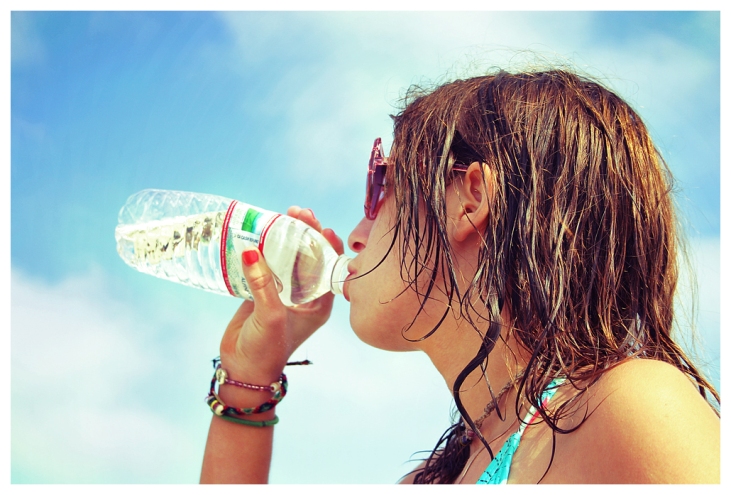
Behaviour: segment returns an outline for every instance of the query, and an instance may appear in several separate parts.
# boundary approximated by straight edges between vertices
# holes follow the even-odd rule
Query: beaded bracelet
[[[219,381],[215,373],[214,373],[209,394],[206,398],[206,401],[214,413],[220,416],[233,414],[238,415],[248,415],[255,414],[267,411],[271,409],[275,406],[283,399],[287,392],[288,384],[286,375],[282,372],[279,382],[274,382],[269,390],[272,390],[272,396],[269,400],[254,408],[237,408],[228,406],[221,400],[216,391],[216,385]]]
[[[288,382],[285,373],[280,374],[279,381],[266,386],[249,384],[229,379],[226,371],[220,365],[220,357],[212,359],[215,370],[209,393],[205,400],[214,414],[228,421],[244,425],[260,427],[272,426],[280,421],[276,415],[272,420],[260,421],[252,421],[236,417],[233,415],[249,415],[268,411],[278,404],[287,393]],[[268,391],[272,393],[270,400],[254,408],[246,408],[240,409],[228,406],[221,400],[216,391],[216,384],[229,384],[256,391]],[[287,362],[286,365],[311,365],[311,361],[306,359],[302,361]]]
[[[227,406],[221,399],[216,392],[211,392],[206,398],[206,402],[209,406],[214,414],[221,416],[227,416],[236,415],[243,416],[265,412],[272,409],[284,397],[281,394],[278,398],[274,398],[254,408],[244,408],[240,409],[232,406]]]
[[[266,386],[267,385],[258,385],[250,384],[230,379],[229,380],[227,371],[218,365],[215,372],[215,377],[219,384],[219,385],[228,384],[251,390],[271,392],[274,393],[280,388],[283,380],[284,374],[280,375],[279,381]]]
[[[284,374],[280,375],[278,382],[274,382],[269,385],[258,385],[250,384],[230,379],[229,380],[227,371],[220,366],[220,358],[214,358],[213,361],[215,372],[214,378],[218,381],[219,385],[226,384],[234,385],[239,387],[257,391],[266,391],[274,393],[280,388],[284,378],[286,378]]]

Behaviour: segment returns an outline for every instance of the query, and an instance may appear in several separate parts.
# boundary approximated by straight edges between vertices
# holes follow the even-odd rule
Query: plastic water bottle
[[[256,245],[262,253],[275,276],[283,303],[290,306],[309,302],[330,291],[341,295],[343,283],[348,274],[347,265],[351,259],[344,255],[338,255],[322,235],[301,221],[220,196],[188,192],[147,189],[130,196],[120,211],[115,232],[118,253],[127,264],[142,272],[183,284],[213,292],[248,299],[252,298],[241,268],[241,255],[245,248]]]

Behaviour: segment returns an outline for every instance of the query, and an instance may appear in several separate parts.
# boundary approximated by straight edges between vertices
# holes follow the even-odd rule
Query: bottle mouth
[[[334,265],[331,277],[331,291],[337,295],[343,294],[343,289],[344,283],[349,274],[348,265],[351,259],[345,255],[340,255]]]

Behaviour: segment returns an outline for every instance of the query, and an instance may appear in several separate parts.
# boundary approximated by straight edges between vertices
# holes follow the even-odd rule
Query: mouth
[[[342,292],[345,299],[349,302],[350,302],[349,288],[349,280],[353,277],[355,272],[350,270],[350,268],[348,268],[349,274],[346,278],[343,283],[343,290]]]

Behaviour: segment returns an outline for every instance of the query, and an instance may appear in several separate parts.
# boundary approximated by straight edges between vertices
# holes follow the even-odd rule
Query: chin
[[[363,342],[374,347],[380,348],[377,341],[379,339],[374,339],[373,330],[368,323],[361,318],[358,317],[357,313],[353,311],[353,307],[351,304],[350,321],[350,326],[357,337]]]
[[[365,321],[357,316],[352,310],[350,316],[350,324],[355,334],[361,341],[370,346],[382,350],[394,352],[404,352],[418,350],[414,344],[404,339],[400,331],[392,328],[388,328],[381,322]]]

